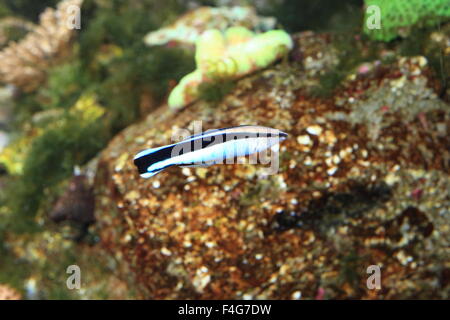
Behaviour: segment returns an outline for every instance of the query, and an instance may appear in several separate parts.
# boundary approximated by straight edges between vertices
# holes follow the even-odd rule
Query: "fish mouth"
[[[288,134],[284,132],[280,131],[279,134],[280,139],[283,140],[287,139],[288,138]]]

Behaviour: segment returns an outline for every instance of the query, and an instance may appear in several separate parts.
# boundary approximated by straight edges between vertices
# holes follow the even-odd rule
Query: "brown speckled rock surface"
[[[436,96],[437,89],[424,57],[400,58],[389,64],[370,62],[357,70],[345,80],[343,85],[329,98],[313,97],[307,88],[318,84],[319,76],[337,63],[324,38],[317,37],[313,52],[305,51],[298,53],[297,62],[284,61],[272,68],[240,81],[234,91],[216,106],[200,101],[176,113],[163,106],[144,121],[127,129],[116,137],[101,155],[95,184],[97,199],[96,216],[101,245],[117,262],[119,275],[144,298],[286,299],[343,298],[450,298],[450,139],[448,135],[450,124],[450,106]],[[133,164],[133,157],[140,150],[172,143],[171,136],[177,128],[191,128],[193,121],[202,121],[204,130],[244,124],[257,124],[276,128],[289,133],[289,138],[281,144],[279,173],[265,178],[260,177],[261,165],[218,165],[206,168],[170,168],[149,179],[140,178]],[[381,290],[369,290],[366,285],[369,265],[381,266]],[[313,42],[311,34],[305,34],[300,41]]]

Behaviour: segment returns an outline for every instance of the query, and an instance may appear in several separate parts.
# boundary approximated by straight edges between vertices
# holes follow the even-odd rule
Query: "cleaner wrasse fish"
[[[140,175],[144,178],[149,178],[163,170],[171,166],[192,167],[207,166],[222,163],[226,160],[249,155],[263,151],[276,145],[287,138],[287,134],[279,130],[261,126],[256,126],[244,125],[235,127],[217,129],[211,130],[195,135],[189,137],[179,142],[169,145],[144,150],[138,153],[134,158],[134,163],[137,167]]]

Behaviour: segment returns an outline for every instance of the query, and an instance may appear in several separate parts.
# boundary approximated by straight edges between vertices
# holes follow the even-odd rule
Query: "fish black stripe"
[[[274,137],[278,136],[283,137],[288,136],[283,133],[278,134],[266,133],[268,134],[238,132],[236,133],[224,133],[206,137],[198,136],[198,138],[184,142],[182,141],[174,145],[168,146],[146,155],[135,159],[134,163],[137,167],[140,174],[146,173],[148,168],[155,163],[166,160],[172,157],[173,155],[174,148],[177,148],[177,155],[180,155],[202,149],[206,149],[220,143],[223,143],[228,141],[235,140],[259,137]]]
[[[165,160],[171,157],[171,153],[174,146],[170,146],[163,148],[147,155],[134,159],[134,163],[137,167],[139,173],[142,174],[147,172],[148,167],[157,162]]]

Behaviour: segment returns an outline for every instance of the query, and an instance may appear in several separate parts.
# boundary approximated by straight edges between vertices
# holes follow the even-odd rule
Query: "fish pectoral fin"
[[[162,169],[160,170],[149,172],[147,172],[140,174],[141,177],[147,179],[153,176],[162,171]]]

